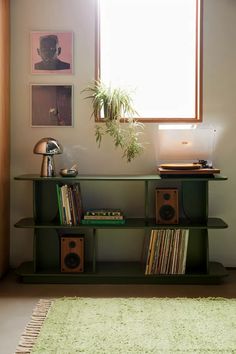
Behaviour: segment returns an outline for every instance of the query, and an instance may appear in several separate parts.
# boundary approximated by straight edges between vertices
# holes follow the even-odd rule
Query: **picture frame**
[[[63,84],[30,84],[31,108],[31,127],[73,127],[73,85]]]
[[[73,74],[73,31],[30,31],[31,53],[30,61],[31,65],[31,74],[54,74],[58,75],[65,74]]]

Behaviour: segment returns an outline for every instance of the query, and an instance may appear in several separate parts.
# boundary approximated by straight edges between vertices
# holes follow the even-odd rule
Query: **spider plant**
[[[91,98],[93,110],[92,114],[97,118],[101,118],[101,121],[105,123],[104,125],[98,124],[95,127],[95,133],[96,141],[100,147],[102,139],[105,134],[108,134],[112,137],[115,147],[120,147],[123,152],[123,157],[126,158],[127,162],[131,162],[135,158],[143,152],[143,144],[139,141],[140,135],[144,127],[144,125],[133,118],[138,113],[134,110],[131,94],[126,90],[119,88],[112,88],[111,86],[107,86],[100,81],[96,81],[82,91],[90,93],[86,98]],[[128,126],[126,126],[120,121],[124,119],[125,122],[127,122]]]

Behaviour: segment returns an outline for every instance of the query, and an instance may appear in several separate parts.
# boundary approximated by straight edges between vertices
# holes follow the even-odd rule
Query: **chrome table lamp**
[[[60,143],[55,139],[50,137],[45,137],[47,138],[43,138],[37,142],[35,146],[33,151],[35,154],[39,154],[43,155],[43,158],[41,168],[41,177],[53,177],[56,175],[55,171],[55,167],[53,155],[60,154],[64,151]]]

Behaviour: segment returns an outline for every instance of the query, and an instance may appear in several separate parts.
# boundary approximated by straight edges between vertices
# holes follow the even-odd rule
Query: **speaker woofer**
[[[64,259],[64,264],[68,267],[66,268],[72,269],[77,268],[80,264],[80,258],[78,254],[74,253],[70,253],[66,255]]]
[[[170,205],[164,205],[160,208],[159,213],[160,217],[164,220],[169,220],[173,219],[175,215],[175,211],[173,207]]]

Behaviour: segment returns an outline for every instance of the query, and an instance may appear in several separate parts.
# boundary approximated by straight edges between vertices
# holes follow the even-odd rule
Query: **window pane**
[[[196,105],[198,89],[196,85],[196,70],[198,66],[196,60],[196,49],[199,45],[196,41],[196,29],[197,11],[196,0],[100,0],[100,78],[105,83],[130,89],[133,93],[135,107],[141,118],[153,118],[192,119],[196,118]]]

